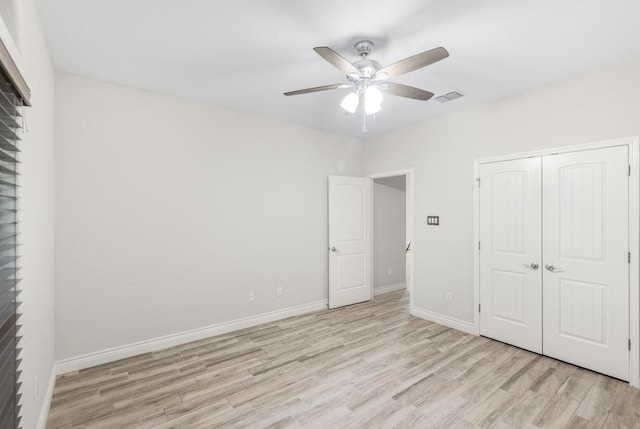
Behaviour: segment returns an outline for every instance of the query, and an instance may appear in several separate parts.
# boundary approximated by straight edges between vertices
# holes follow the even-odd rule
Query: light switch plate
[[[427,216],[427,224],[430,225],[435,226],[439,225],[439,216]]]

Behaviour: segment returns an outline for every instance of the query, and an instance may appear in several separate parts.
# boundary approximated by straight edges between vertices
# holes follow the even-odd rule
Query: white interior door
[[[371,266],[372,242],[372,180],[368,178],[333,176],[329,176],[329,307],[334,308],[366,301],[372,299]]]
[[[628,147],[616,147],[547,156],[543,158],[543,190],[544,198],[543,221],[543,247],[545,268],[543,272],[543,320],[544,354],[625,380],[629,380],[629,353],[628,349],[629,327],[628,200]]]
[[[485,164],[480,166],[480,329],[480,334],[538,353],[542,353],[541,225],[541,161],[539,157]]]

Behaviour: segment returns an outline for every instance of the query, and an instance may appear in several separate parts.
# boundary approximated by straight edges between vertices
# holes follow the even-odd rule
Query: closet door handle
[[[548,271],[557,273],[559,272],[563,272],[562,268],[560,267],[556,267],[552,265],[548,264],[546,266],[545,264],[545,269],[549,270]]]
[[[539,264],[532,262],[532,263],[528,265],[526,264],[522,264],[523,267],[529,269],[533,270],[537,270],[539,268]]]

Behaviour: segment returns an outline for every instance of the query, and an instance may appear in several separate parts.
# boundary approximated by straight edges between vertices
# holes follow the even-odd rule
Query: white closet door
[[[480,165],[480,239],[481,243],[480,258],[480,334],[536,352],[542,353],[542,331],[541,240],[541,161],[539,157],[484,164]]]
[[[548,156],[543,157],[543,251],[545,268],[543,272],[543,348],[546,355],[625,380],[629,380],[629,279],[628,250],[628,148],[623,146]]]

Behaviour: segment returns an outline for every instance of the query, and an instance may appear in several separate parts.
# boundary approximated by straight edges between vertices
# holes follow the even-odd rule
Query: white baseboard
[[[473,323],[468,322],[419,308],[413,306],[410,311],[411,315],[427,320],[473,335],[478,335],[477,329]]]
[[[46,425],[55,385],[56,377],[56,366],[51,367],[51,373],[47,388],[45,392],[44,401],[41,409],[36,428],[39,429],[45,429]]]
[[[327,309],[328,299],[257,315],[178,333],[134,343],[66,359],[56,362],[56,374],[61,374],[91,367],[146,353],[152,352],[198,340],[282,319],[307,313]]]
[[[398,283],[376,287],[374,289],[374,296],[377,295],[406,289],[407,287],[405,282],[400,282]]]

